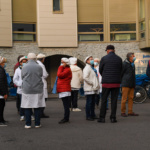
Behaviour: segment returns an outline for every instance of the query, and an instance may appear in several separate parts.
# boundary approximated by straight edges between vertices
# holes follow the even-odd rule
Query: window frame
[[[64,13],[63,10],[63,0],[60,0],[60,11],[54,11],[53,6],[54,0],[52,0],[52,10],[53,14],[63,14]]]
[[[104,43],[104,23],[100,22],[101,23],[92,23],[88,22],[90,23],[78,23],[78,25],[87,25],[91,24],[96,25],[94,24],[99,25],[99,24],[103,25],[103,32],[78,32],[78,38],[80,34],[81,35],[103,35],[103,41],[79,41],[79,37],[78,40],[78,42],[82,42],[86,43],[84,42],[89,43],[94,43],[92,42],[96,43],[94,42],[99,43]]]
[[[14,43],[37,43],[37,24],[34,22],[30,23],[32,22],[28,23],[30,22],[12,22],[12,27],[14,23],[15,24],[35,24],[36,28],[35,32],[30,32],[22,31],[12,31],[12,36],[13,38],[13,34],[31,34],[35,35],[36,39],[35,41],[15,41],[13,40]],[[13,30],[13,28],[11,29]]]
[[[137,34],[137,26],[135,31],[111,31],[111,27],[110,30],[110,35],[109,33],[110,38],[110,42],[117,43],[123,43],[130,42],[137,41],[137,36],[135,40],[123,41],[111,41],[111,34],[115,34],[113,35],[118,34],[133,34],[131,33]],[[136,22],[110,22],[109,26],[111,26],[111,24],[135,24],[136,27]]]

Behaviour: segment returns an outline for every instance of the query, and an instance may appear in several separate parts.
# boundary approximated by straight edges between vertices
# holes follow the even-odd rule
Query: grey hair
[[[130,52],[126,54],[128,55],[126,56],[129,61],[129,58],[135,53]]]
[[[100,62],[100,59],[99,58],[95,58],[94,61],[96,61]]]

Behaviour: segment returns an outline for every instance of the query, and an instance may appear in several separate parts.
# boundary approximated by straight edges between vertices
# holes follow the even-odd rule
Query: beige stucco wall
[[[75,0],[63,0],[62,3],[63,1],[62,7],[63,5],[63,13],[61,14],[54,14],[52,10],[53,10],[52,5],[52,0],[37,0],[37,26],[38,42],[38,46],[41,47],[77,47],[78,40],[77,39],[77,1]]]
[[[136,22],[136,5],[138,1],[136,0],[109,0],[109,4],[110,22]]]
[[[12,11],[11,0],[1,0],[0,3],[1,1],[0,6],[0,46],[7,47],[11,47],[12,45]]]

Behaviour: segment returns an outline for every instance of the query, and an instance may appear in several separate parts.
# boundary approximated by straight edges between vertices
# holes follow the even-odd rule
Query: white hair
[[[94,61],[96,61],[100,62],[100,59],[99,58],[95,58]]]

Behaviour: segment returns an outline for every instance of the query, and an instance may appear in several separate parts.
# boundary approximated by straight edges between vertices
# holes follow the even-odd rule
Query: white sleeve
[[[16,70],[13,78],[13,82],[16,86],[21,87],[22,85],[22,81],[19,77],[18,70]]]
[[[89,80],[89,75],[90,73],[88,68],[85,68],[83,71],[83,77],[84,81],[91,85],[93,85],[93,82]]]
[[[43,78],[45,78],[46,79],[49,75],[47,72],[45,68],[45,66],[42,67],[43,71]]]

